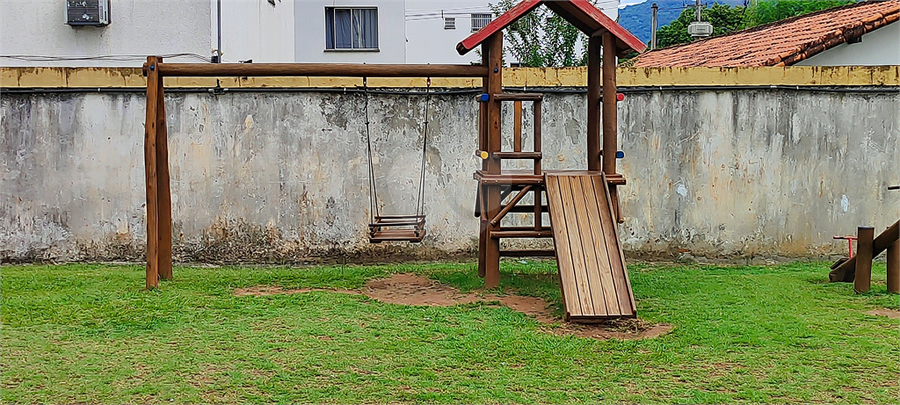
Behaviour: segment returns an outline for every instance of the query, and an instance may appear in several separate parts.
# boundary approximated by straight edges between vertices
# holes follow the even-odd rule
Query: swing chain
[[[365,106],[364,108],[365,114],[365,120],[368,164],[369,180],[370,217],[370,223],[374,223],[376,217],[380,216],[377,203],[377,190],[375,186],[375,178],[371,136],[370,135],[369,104],[369,96],[367,84],[367,78],[364,76],[362,81],[363,85]]]
[[[423,124],[423,143],[420,174],[419,185],[419,190],[417,198],[417,209],[416,214],[420,216],[424,215],[424,206],[425,184],[427,151],[428,127],[428,118],[430,99],[430,89],[432,82],[429,76],[426,81],[426,86],[425,99],[426,97],[425,110]]]

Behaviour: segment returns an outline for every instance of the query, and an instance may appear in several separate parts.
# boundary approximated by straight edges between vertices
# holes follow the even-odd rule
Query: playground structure
[[[858,226],[857,236],[835,236],[834,239],[847,239],[849,244],[849,254],[848,258],[842,258],[832,265],[829,280],[833,282],[853,282],[855,292],[864,293],[869,291],[871,287],[872,260],[882,252],[886,250],[886,262],[887,290],[892,293],[900,293],[900,219],[876,237],[874,228],[870,226]],[[857,253],[853,256],[852,239],[857,241]],[[889,186],[888,190],[900,190],[900,186]]]
[[[172,279],[172,226],[163,77],[238,77],[303,76],[375,77],[473,77],[482,79],[483,93],[480,97],[476,154],[482,158],[482,167],[473,174],[478,183],[476,213],[480,219],[478,273],[485,278],[485,286],[492,289],[500,284],[500,256],[556,255],[567,320],[587,322],[610,318],[635,316],[635,304],[617,231],[622,218],[617,187],[626,183],[624,177],[616,172],[617,132],[616,56],[645,49],[644,44],[585,0],[559,1],[524,0],[458,44],[457,51],[462,55],[481,45],[482,65],[234,64],[167,64],[160,57],[149,56],[143,72],[147,77],[147,110],[145,130],[145,165],[147,208],[147,248],[146,287],[157,288],[159,279]],[[588,35],[586,171],[543,171],[542,166],[540,117],[541,93],[503,93],[502,65],[503,29],[541,5],[545,5]],[[369,225],[370,242],[398,240],[419,241],[424,234],[424,212],[395,218],[376,215]],[[504,238],[550,238],[554,239],[555,251],[500,251],[500,240]],[[514,151],[502,151],[501,106],[503,102],[515,102]],[[534,142],[532,151],[522,151],[521,102],[534,102]],[[500,222],[510,212],[534,214],[534,225],[526,227],[506,227]],[[528,160],[533,162],[533,170],[513,171],[501,169],[503,160]],[[519,204],[529,192],[534,196],[532,205]],[[544,226],[541,218],[544,211],[550,214],[550,226]],[[412,230],[396,230],[392,226],[413,226]],[[547,205],[542,204],[542,192],[547,196]],[[508,202],[503,201],[516,192]]]

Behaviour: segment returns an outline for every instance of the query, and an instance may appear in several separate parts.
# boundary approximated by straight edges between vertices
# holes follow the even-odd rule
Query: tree
[[[701,20],[712,23],[715,36],[722,35],[735,31],[773,22],[800,15],[853,3],[856,0],[823,0],[815,1],[782,0],[778,1],[760,1],[745,7],[740,6],[730,7],[726,5],[716,4],[709,8],[701,10]],[[690,42],[694,39],[687,32],[688,25],[697,19],[693,8],[686,8],[678,18],[668,25],[660,28],[657,33],[657,38],[660,48]]]
[[[760,1],[748,7],[745,19],[745,23],[747,27],[752,27],[777,21],[784,19],[817,11],[855,3],[855,0],[825,0],[811,1],[789,0],[781,0],[779,1]]]
[[[524,16],[508,27],[504,35],[504,55],[509,55],[516,59],[522,67],[560,67],[583,66],[587,64],[587,57],[586,50],[587,36],[563,18],[544,7],[539,7],[530,13]],[[490,6],[495,16],[501,15],[519,2],[515,0],[502,0],[498,3]]]
[[[701,19],[713,25],[713,35],[723,35],[743,28],[744,7],[730,7],[726,5],[718,4],[714,4],[712,7],[701,10]],[[657,39],[659,47],[665,47],[690,42],[694,40],[688,32],[688,27],[690,23],[696,21],[696,16],[695,11],[691,8],[683,10],[679,17],[668,25],[661,27],[657,33]]]

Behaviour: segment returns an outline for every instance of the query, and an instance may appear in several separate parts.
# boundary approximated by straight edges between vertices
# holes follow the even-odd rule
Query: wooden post
[[[502,31],[494,34],[485,41],[483,49],[487,50],[488,74],[486,78],[487,86],[487,93],[491,95],[491,99],[487,103],[487,151],[492,154],[501,151],[502,146],[501,131],[501,102],[494,99],[494,95],[502,93]],[[485,288],[494,288],[499,286],[500,273],[499,269],[500,251],[500,239],[491,237],[491,233],[500,231],[500,224],[494,225],[488,223],[485,235]],[[486,207],[485,219],[492,219],[499,213],[501,206],[501,188],[498,184],[485,187]],[[491,156],[488,160],[486,167],[489,174],[501,174],[501,160]]]
[[[856,267],[854,283],[854,290],[858,293],[864,293],[869,291],[871,286],[871,271],[873,256],[874,227],[862,226],[858,228],[857,252],[856,256]]]
[[[158,81],[157,103],[156,151],[158,210],[158,270],[160,279],[169,280],[173,279],[172,262],[172,227],[170,181],[168,156],[167,139],[167,131],[163,76],[159,75]],[[157,63],[163,62],[163,58],[158,58]]]
[[[542,135],[542,116],[541,112],[542,106],[542,101],[538,100],[533,102],[534,116],[534,130],[533,149],[536,153],[542,151],[541,139]],[[535,187],[533,192],[534,196],[534,230],[539,231],[543,229],[542,220],[542,204],[541,187]],[[542,160],[536,160],[534,164],[534,175],[542,175]]]
[[[601,168],[600,155],[601,151],[600,134],[600,118],[601,114],[600,107],[601,85],[601,38],[595,36],[591,36],[588,43],[587,98],[587,169],[591,171],[599,171]]]
[[[514,152],[522,152],[522,121],[522,102],[518,100],[514,102]]]
[[[892,293],[900,293],[900,239],[896,239],[888,246],[887,253],[887,290]]]
[[[616,174],[617,131],[616,68],[616,51],[615,38],[612,33],[607,31],[602,34],[603,47],[602,78],[603,83],[602,90],[603,95],[602,102],[603,146],[603,154],[602,165],[604,173],[608,175]],[[617,222],[622,222],[623,218],[620,212],[617,189],[616,185],[610,185],[609,190],[614,209]]]
[[[147,92],[146,99],[147,103],[144,144],[145,160],[146,204],[147,221],[146,278],[146,289],[158,288],[159,276],[159,237],[157,159],[158,155],[157,148],[157,130],[158,120],[157,109],[159,104],[158,95],[161,81],[157,67],[158,58],[149,56],[145,68],[147,79]]]

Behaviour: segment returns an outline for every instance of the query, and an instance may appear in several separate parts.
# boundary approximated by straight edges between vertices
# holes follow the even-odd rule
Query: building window
[[[450,17],[446,17],[444,23],[445,23],[444,28],[446,30],[455,30],[456,28],[455,22],[455,18]]]
[[[325,7],[326,29],[326,49],[353,50],[378,50],[378,23],[377,8],[347,8]]]
[[[471,22],[472,32],[476,32],[491,22],[492,16],[491,14],[471,14]]]

